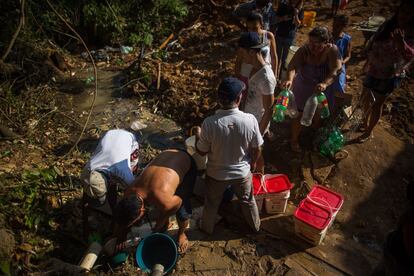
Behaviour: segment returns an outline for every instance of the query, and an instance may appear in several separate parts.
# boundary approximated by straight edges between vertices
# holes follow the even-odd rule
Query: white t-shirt
[[[134,180],[134,176],[132,172],[137,164],[138,162],[138,153],[139,145],[134,135],[126,130],[119,129],[115,130],[109,130],[101,139],[91,159],[86,166],[91,170],[96,170],[106,172],[110,175],[116,176],[123,180],[126,184],[130,185]]]
[[[200,138],[197,144],[197,148],[203,152],[208,152],[208,159],[206,171],[207,175],[217,180],[224,180],[239,179],[247,176],[250,171],[250,159],[249,154],[251,148],[259,148],[263,143],[263,139],[261,135],[257,121],[251,114],[244,113],[237,108],[226,110],[218,110],[216,114],[205,119],[203,123]]]
[[[276,85],[276,79],[270,65],[266,64],[259,70],[249,79],[248,88],[248,92],[245,104],[244,111],[245,112],[253,114],[259,123],[260,123],[264,113],[263,102],[263,95],[273,95]]]

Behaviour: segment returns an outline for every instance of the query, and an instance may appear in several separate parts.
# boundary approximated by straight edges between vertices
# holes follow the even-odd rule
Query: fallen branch
[[[24,24],[25,16],[25,11],[24,13],[25,7],[25,0],[21,0],[20,18],[18,26],[14,34],[13,35],[11,40],[1,59],[2,59],[3,62],[6,59],[10,52],[18,36],[21,29]]]
[[[82,127],[84,126],[73,118],[60,111],[58,111],[58,113],[70,120],[78,125],[78,126]]]
[[[161,62],[158,62],[158,71],[157,80],[157,84],[156,89],[158,90],[160,89],[161,75]]]
[[[60,158],[62,159],[66,158],[75,149],[82,138],[83,135],[86,129],[90,119],[95,103],[98,91],[97,86],[98,77],[97,74],[97,69],[94,60],[90,51],[85,42],[75,29],[61,16],[48,0],[46,0],[46,1],[55,14],[60,18],[63,22],[76,36],[80,40],[86,51],[91,61],[93,67],[94,73],[95,91],[94,89],[93,99],[90,107],[89,112],[84,125],[80,134],[77,140],[67,153],[63,156]]]
[[[174,36],[173,32],[171,35],[170,33],[170,36],[166,39],[164,41],[159,48],[159,50],[161,50],[166,47],[169,42]]]

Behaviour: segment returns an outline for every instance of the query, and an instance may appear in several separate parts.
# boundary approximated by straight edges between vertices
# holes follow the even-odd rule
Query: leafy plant
[[[13,205],[18,205],[18,210],[15,211],[23,218],[23,222],[26,227],[30,229],[37,229],[39,225],[46,225],[43,223],[47,222],[47,214],[45,211],[46,195],[42,189],[56,184],[58,174],[56,172],[52,167],[47,169],[39,169],[30,171],[26,171],[21,174],[19,185],[5,196],[0,198],[0,205],[2,209],[7,208],[10,214],[10,209],[6,207],[11,203]]]
[[[112,40],[121,43],[128,43],[132,45],[142,44],[151,45],[155,39],[161,39],[169,34],[176,24],[181,21],[187,15],[188,11],[182,0],[157,0],[153,1],[137,0],[129,0],[123,1],[117,0],[107,1],[100,1],[90,0],[84,5],[82,10],[85,19],[85,23],[95,28],[98,35],[110,33]]]

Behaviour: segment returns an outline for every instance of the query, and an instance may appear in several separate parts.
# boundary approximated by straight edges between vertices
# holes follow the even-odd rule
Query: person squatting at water
[[[261,152],[261,147],[263,143],[263,139],[259,129],[258,122],[252,114],[245,113],[239,110],[238,107],[241,101],[244,84],[239,80],[235,78],[225,78],[219,86],[218,91],[219,104],[222,108],[213,115],[205,119],[201,127],[196,134],[196,150],[201,155],[208,155],[205,185],[206,189],[205,204],[200,225],[202,230],[209,234],[213,233],[215,225],[217,213],[221,202],[223,198],[223,194],[227,187],[231,186],[234,192],[238,197],[243,215],[247,223],[255,232],[259,231],[260,225],[260,219],[258,209],[253,195],[252,178],[251,171],[254,171]]]
[[[116,202],[116,191],[118,187],[124,189],[130,185],[135,179],[134,174],[137,170],[138,166],[138,159],[139,145],[134,134],[125,130],[119,129],[114,130],[110,130],[101,138],[93,155],[84,168],[81,174],[80,178],[83,183],[84,199],[89,205],[96,207],[103,206],[107,199],[112,207]]]
[[[192,212],[192,208],[190,198],[192,196],[197,174],[197,168],[194,160],[187,152],[180,150],[170,149],[162,152],[152,160],[124,193],[122,200],[115,206],[114,219],[116,223],[114,233],[121,241],[125,239],[128,229],[141,221],[146,211],[145,206],[148,205],[154,206],[160,213],[153,231],[156,232],[164,232],[168,230],[170,216],[176,214],[177,221],[179,227],[177,239],[180,252],[185,252],[188,247],[188,240],[185,231],[188,226]]]

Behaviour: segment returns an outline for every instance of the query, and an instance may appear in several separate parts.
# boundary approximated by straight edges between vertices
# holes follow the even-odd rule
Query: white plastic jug
[[[203,170],[206,168],[207,158],[207,154],[206,156],[202,156],[196,152],[195,145],[196,140],[196,136],[194,135],[186,139],[185,142],[187,152],[193,157],[196,163],[198,170]]]
[[[286,66],[290,65],[289,64],[296,52],[299,48],[298,46],[290,46],[286,59]]]

